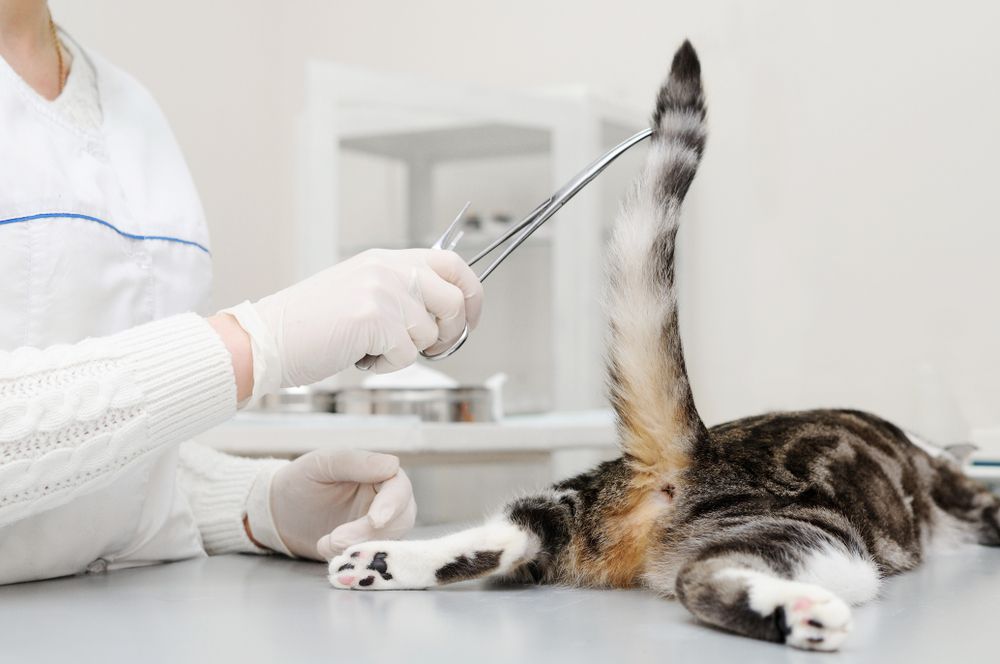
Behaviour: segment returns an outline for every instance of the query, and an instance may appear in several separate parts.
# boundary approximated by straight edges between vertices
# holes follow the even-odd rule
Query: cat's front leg
[[[370,542],[352,546],[331,561],[329,567],[329,581],[335,588],[365,590],[421,589],[496,574],[503,574],[532,559],[539,550],[539,539],[527,530],[504,519],[499,519],[481,526],[436,539],[426,540]]]

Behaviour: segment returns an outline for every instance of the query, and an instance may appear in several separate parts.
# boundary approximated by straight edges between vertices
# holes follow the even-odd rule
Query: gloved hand
[[[395,456],[354,450],[320,451],[310,452],[283,466],[263,470],[255,482],[247,502],[247,520],[251,536],[262,545],[278,552],[320,560],[328,560],[351,545],[374,539],[396,539],[413,526],[417,509],[410,482]]]
[[[281,387],[306,385],[325,379],[370,354],[380,357],[373,367],[376,372],[395,371],[411,364],[422,349],[437,352],[448,347],[460,336],[466,324],[472,329],[478,322],[482,308],[483,288],[472,269],[454,252],[428,249],[368,250],[252,305],[246,303],[225,311],[233,315],[250,336],[253,351],[254,397]]]

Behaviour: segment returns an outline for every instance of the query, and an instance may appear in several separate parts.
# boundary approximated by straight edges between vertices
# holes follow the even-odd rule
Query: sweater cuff
[[[288,462],[274,459],[251,459],[227,455],[191,441],[181,446],[180,459],[181,484],[188,498],[206,550],[211,555],[239,552],[252,553],[268,552],[252,542],[248,536],[242,520],[247,512],[247,503],[252,489],[259,476],[270,477],[275,470]]]
[[[270,491],[272,482],[276,472],[283,466],[276,465],[263,469],[259,472],[247,498],[246,513],[252,536],[255,542],[274,552],[281,553],[292,558],[296,557],[288,548],[281,538],[276,525],[270,503]]]
[[[151,446],[187,440],[230,418],[236,411],[236,387],[231,355],[217,334],[203,318],[193,314],[182,314],[137,327],[112,337],[125,366],[145,395],[149,439]]]

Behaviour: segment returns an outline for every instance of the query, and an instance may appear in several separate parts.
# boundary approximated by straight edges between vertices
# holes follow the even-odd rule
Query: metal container
[[[308,387],[297,387],[295,388],[284,388],[274,393],[264,395],[256,408],[262,411],[280,413],[307,413],[316,411],[313,391]]]
[[[314,394],[314,404],[318,409],[336,413],[358,415],[416,415],[424,422],[493,422],[502,418],[502,408],[499,390],[481,387],[431,388],[363,388],[359,387]]]

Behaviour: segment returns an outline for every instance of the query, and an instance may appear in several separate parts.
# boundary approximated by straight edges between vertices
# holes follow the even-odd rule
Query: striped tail
[[[678,472],[687,466],[691,447],[706,431],[695,406],[687,376],[678,327],[674,271],[675,242],[682,203],[696,173],[706,140],[705,111],[698,57],[687,40],[674,56],[670,74],[659,93],[653,119],[654,132],[645,168],[619,214],[613,236],[609,269],[610,285],[606,308],[612,325],[608,365],[611,400],[616,411],[623,450],[637,471],[661,476]]]

